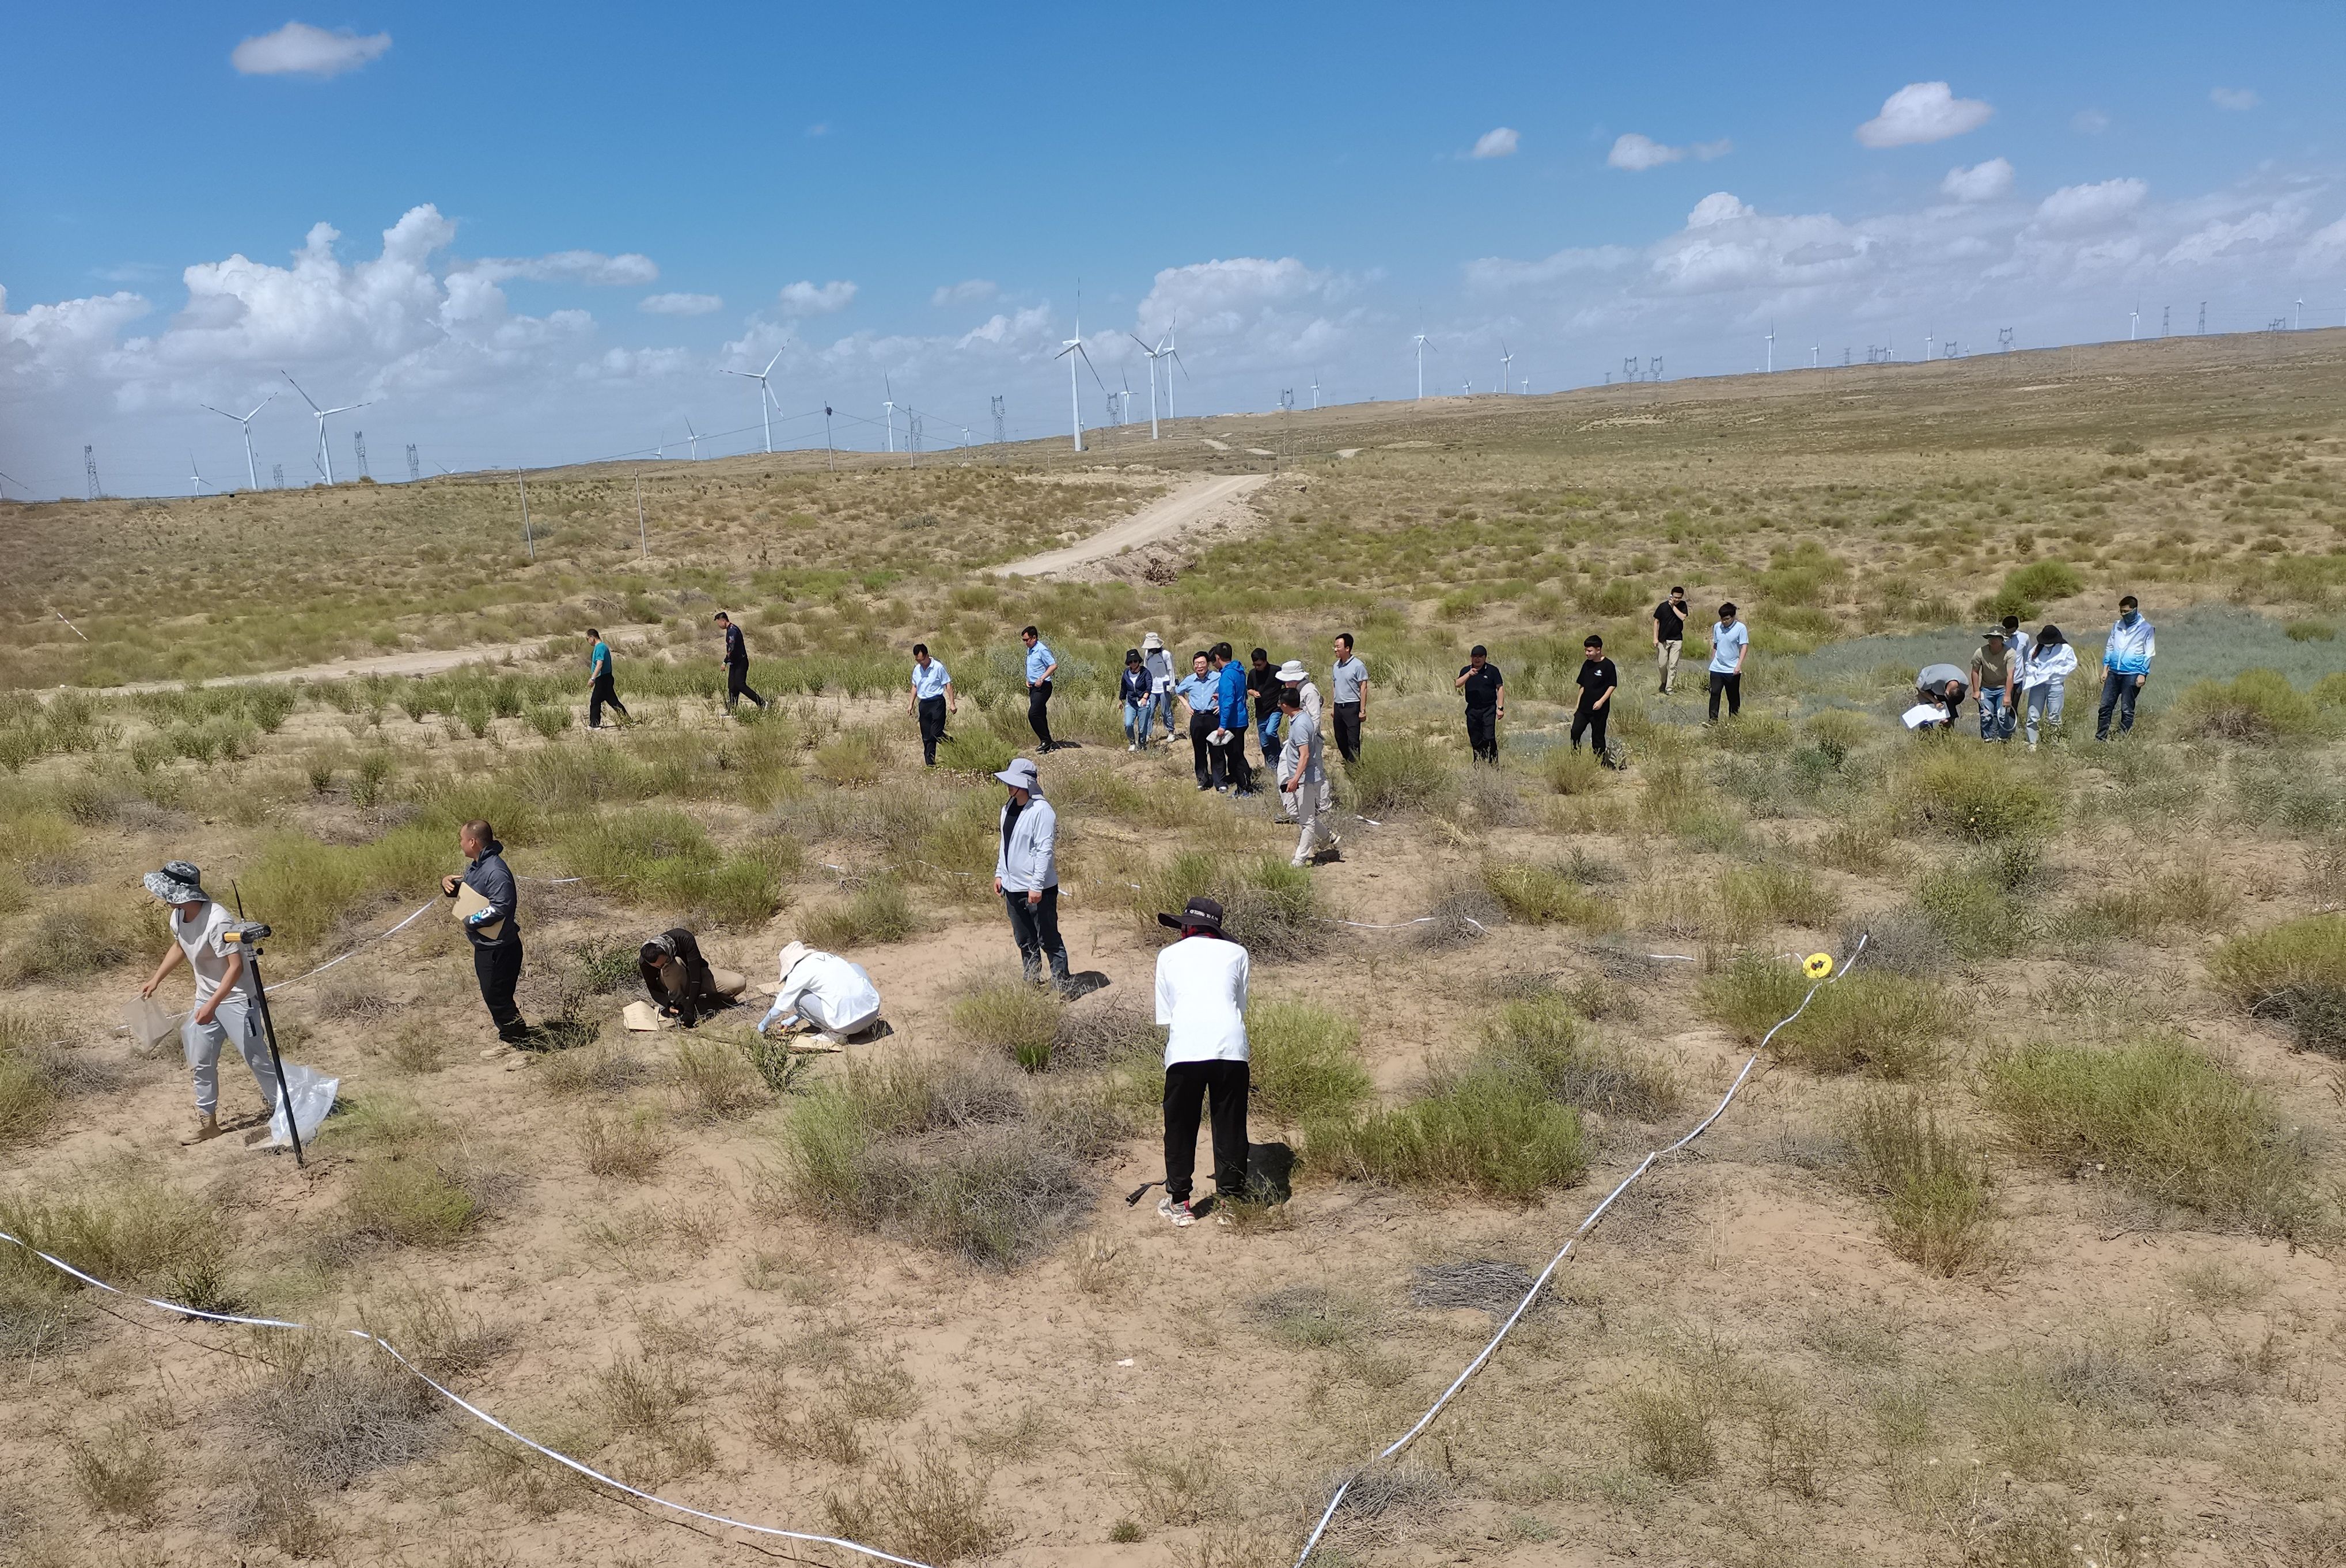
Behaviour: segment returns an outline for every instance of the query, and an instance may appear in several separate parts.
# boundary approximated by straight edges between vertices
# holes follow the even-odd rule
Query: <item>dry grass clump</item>
[[[1001,1054],[1029,1073],[1042,1072],[1049,1066],[1067,1008],[1051,990],[1021,981],[1005,980],[984,985],[952,1003],[948,1015],[955,1032],[971,1043]]]
[[[2293,920],[2229,940],[2208,960],[2211,981],[2226,996],[2255,1015],[2278,1019],[2289,1024],[2299,1048],[2346,1058],[2346,915],[2331,913]]]
[[[802,1098],[778,1135],[780,1188],[793,1208],[854,1229],[891,1232],[988,1268],[1015,1268],[1039,1253],[1090,1207],[1093,1185],[1089,1166],[1123,1137],[1123,1123],[1103,1095],[1030,1093],[1005,1065],[907,1056],[877,1064],[859,1064]]]
[[[1874,1094],[1858,1104],[1843,1127],[1854,1176],[1862,1189],[1884,1204],[1883,1228],[1891,1250],[1934,1275],[1949,1278],[1979,1268],[1991,1255],[1993,1207],[1984,1155],[1969,1139],[1941,1128],[1936,1116],[1913,1095]]]
[[[1681,1101],[1681,1088],[1667,1064],[1634,1057],[1617,1046],[1603,1047],[1590,1041],[1579,1022],[1571,994],[1519,999],[1502,1007],[1484,1027],[1480,1054],[1484,1062],[1521,1074],[1537,1084],[1548,1098],[1601,1115],[1651,1122],[1674,1111]]]
[[[52,1118],[59,1095],[43,1050],[45,1028],[36,1020],[15,1013],[0,1013],[0,1148],[24,1141],[46,1127]]]
[[[2294,689],[2282,673],[2265,667],[2245,670],[2229,683],[2205,679],[2186,688],[2176,699],[2168,719],[2180,734],[2263,746],[2317,737],[2334,728],[2333,720],[2313,698]]]
[[[1718,1448],[1711,1427],[1717,1412],[1714,1392],[1691,1377],[1677,1373],[1621,1395],[1618,1409],[1638,1465],[1661,1480],[1678,1485],[1712,1474],[1718,1467]]]
[[[1817,989],[1800,1016],[1777,1032],[1770,1047],[1784,1059],[1822,1073],[1864,1072],[1892,1080],[1924,1076],[1935,1070],[1961,1015],[1943,988],[1875,969],[1860,968]],[[1705,979],[1698,993],[1706,1013],[1739,1038],[1754,1045],[1799,1006],[1814,983],[1789,962],[1745,953],[1722,972]]]
[[[1764,861],[1756,865],[1734,868],[1719,877],[1715,896],[1719,915],[1736,932],[1748,932],[1780,923],[1820,929],[1831,923],[1841,909],[1840,896],[1804,867],[1776,861]]]
[[[56,901],[36,921],[18,921],[18,935],[0,952],[0,984],[72,982],[107,972],[137,959],[158,954],[169,938],[158,911],[160,907],[143,896],[86,891]]]
[[[407,1464],[436,1451],[453,1434],[448,1408],[423,1382],[373,1347],[337,1336],[281,1332],[251,1343],[262,1364],[233,1404],[231,1420],[247,1440],[273,1452],[277,1468],[312,1488],[340,1488],[375,1470]]]
[[[189,1305],[209,1308],[224,1297],[220,1282],[233,1240],[224,1218],[211,1205],[176,1189],[132,1164],[102,1166],[61,1195],[42,1196],[22,1193],[0,1199],[0,1228],[111,1285],[136,1285]],[[69,1291],[83,1288],[42,1262],[14,1247],[0,1247],[0,1273],[10,1273],[52,1290]]]
[[[2226,923],[2236,901],[2229,886],[2206,864],[2188,864],[2168,870],[2151,871],[2132,877],[2118,888],[2082,900],[2067,927],[2073,934],[2087,937],[2107,934],[2138,942],[2157,942],[2172,930],[2191,933]]]
[[[683,1116],[705,1124],[736,1118],[766,1103],[765,1084],[760,1069],[741,1043],[707,1030],[679,1036],[667,1074]]]
[[[648,1080],[654,1072],[651,1066],[627,1044],[599,1041],[592,1045],[544,1056],[533,1078],[544,1088],[556,1095],[616,1095]]]
[[[1155,1062],[1163,1039],[1149,1012],[1122,1000],[1105,1000],[1086,1005],[1069,1006],[1061,1013],[1051,1044],[1051,1060],[1060,1070],[1092,1071],[1139,1058]]]
[[[1407,810],[1434,810],[1449,804],[1457,795],[1461,781],[1444,754],[1426,740],[1410,734],[1365,738],[1357,759],[1344,768],[1345,790],[1352,808],[1366,817],[1380,818]]]
[[[93,1438],[71,1440],[66,1450],[69,1471],[85,1502],[98,1515],[123,1519],[141,1528],[153,1528],[162,1517],[162,1494],[167,1471],[162,1447],[140,1421],[127,1415],[113,1421]]]
[[[2044,834],[2058,823],[2062,801],[2044,776],[2023,766],[2005,748],[1925,746],[1893,777],[1891,798],[1902,819],[1911,826],[1980,843],[1994,843]]]
[[[867,1480],[850,1488],[827,1493],[823,1504],[833,1529],[842,1536],[876,1544],[894,1553],[940,1566],[994,1553],[1012,1539],[1012,1529],[986,1504],[987,1475],[957,1463],[949,1445],[940,1440],[924,1441],[911,1463],[891,1451]]]
[[[1443,950],[1466,945],[1488,935],[1490,927],[1504,918],[1504,906],[1480,885],[1453,885],[1436,895],[1426,923],[1415,927],[1409,940],[1420,949]]]
[[[595,1176],[640,1181],[654,1174],[671,1146],[657,1113],[641,1107],[607,1119],[600,1113],[590,1108],[580,1122],[577,1134],[581,1155],[589,1172]]]
[[[450,1129],[415,1106],[385,1097],[352,1102],[330,1125],[354,1145],[354,1158],[342,1192],[343,1245],[369,1242],[425,1247],[449,1246],[472,1232],[484,1215],[489,1178],[475,1169]]]
[[[918,920],[903,885],[892,875],[872,878],[842,902],[808,911],[801,923],[801,935],[812,947],[835,952],[904,940],[918,929]]]
[[[2209,1055],[2180,1039],[2158,1037],[2113,1049],[2040,1044],[2004,1053],[1985,1066],[1984,1095],[2017,1147],[2037,1160],[2076,1176],[2108,1176],[2151,1200],[2185,1207],[2259,1233],[2294,1237],[2325,1235],[2337,1218],[2314,1191],[2312,1161],[2300,1137],[2282,1125],[2267,1095]]]
[[[1486,861],[1481,871],[1484,886],[1511,919],[1533,924],[1564,924],[1592,932],[1617,931],[1624,920],[1617,901],[1592,891],[1584,869],[1589,863],[1577,856],[1535,864]]]
[[[1157,932],[1156,913],[1179,911],[1190,897],[1212,896],[1225,906],[1225,932],[1246,947],[1256,963],[1292,962],[1313,956],[1325,948],[1328,935],[1311,871],[1275,855],[1239,859],[1192,849],[1140,870],[1128,904],[1150,932]]]
[[[1360,1028],[1349,1016],[1312,1002],[1270,1001],[1253,1003],[1247,1011],[1250,1087],[1256,1108],[1277,1123],[1296,1126],[1318,1117],[1347,1117],[1356,1113],[1373,1095],[1373,1082],[1358,1057]]]
[[[1420,1266],[1413,1268],[1409,1298],[1413,1307],[1440,1309],[1475,1308],[1503,1319],[1516,1310],[1538,1277],[1535,1270],[1511,1261],[1477,1257],[1445,1265]],[[1530,1309],[1536,1314],[1553,1299],[1545,1294]]]

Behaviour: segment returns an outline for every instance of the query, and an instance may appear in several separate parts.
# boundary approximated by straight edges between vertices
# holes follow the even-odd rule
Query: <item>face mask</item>
[[[2129,626],[2135,624],[2138,617],[2138,611],[2129,609],[2121,612],[2120,620],[2121,624]]]

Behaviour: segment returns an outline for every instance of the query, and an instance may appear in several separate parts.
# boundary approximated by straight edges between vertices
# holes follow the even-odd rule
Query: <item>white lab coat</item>
[[[758,1027],[762,1033],[779,1021],[786,1026],[801,1020],[831,1035],[852,1035],[878,1019],[882,1002],[867,972],[859,965],[831,953],[810,951],[780,977],[780,986],[772,1006]]]

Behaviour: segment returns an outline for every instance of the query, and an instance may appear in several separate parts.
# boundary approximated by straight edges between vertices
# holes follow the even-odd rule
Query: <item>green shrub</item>
[[[2338,635],[2337,628],[2330,623],[2299,618],[2287,623],[2284,628],[2285,634],[2292,642],[2333,642]]]
[[[1048,989],[1022,982],[1005,982],[987,985],[953,1003],[948,1013],[954,1029],[972,1043],[1002,1054],[1030,1073],[1047,1069],[1065,1006]]]
[[[813,946],[832,951],[901,941],[919,929],[915,914],[903,885],[891,875],[872,879],[843,901],[808,911],[802,923],[802,936]]]
[[[1840,911],[1840,896],[1803,867],[1771,861],[1729,871],[1719,879],[1717,897],[1722,911],[1739,932],[1781,923],[1814,928],[1828,926]]]
[[[197,1278],[217,1278],[230,1254],[230,1237],[215,1208],[132,1166],[107,1166],[62,1193],[38,1196],[21,1192],[0,1197],[0,1228],[109,1283],[167,1290]],[[67,1291],[78,1288],[39,1260],[15,1247],[0,1247],[0,1273],[14,1273],[38,1285]]]
[[[1875,969],[1859,968],[1819,989],[1799,1018],[1777,1032],[1770,1046],[1783,1059],[1821,1073],[1865,1072],[1895,1080],[1924,1075],[1937,1065],[1957,1014],[1939,987]],[[1745,954],[1727,970],[1702,982],[1698,993],[1705,1013],[1739,1039],[1755,1044],[1799,1006],[1812,983],[1789,962]]]
[[[2208,960],[2209,975],[2218,990],[2254,1015],[2280,1020],[2290,1026],[2299,1048],[2346,1059],[2346,915],[2333,913],[2300,918],[2229,940]]]
[[[97,974],[138,959],[159,955],[169,938],[161,908],[143,894],[87,891],[71,895],[50,907],[38,921],[15,921],[15,937],[0,954],[0,983],[14,983],[41,980],[65,982]]]
[[[954,772],[989,778],[1005,769],[1016,754],[1012,742],[990,730],[973,727],[953,730],[938,748],[939,766]]]
[[[1330,1118],[1307,1125],[1302,1153],[1311,1167],[1340,1177],[1469,1192],[1525,1202],[1548,1188],[1571,1185],[1584,1176],[1587,1161],[1579,1113],[1549,1098],[1523,1074],[1498,1064],[1467,1070],[1421,1098],[1358,1120]]]
[[[1623,916],[1617,902],[1595,893],[1582,884],[1571,862],[1552,861],[1540,864],[1485,862],[1481,870],[1484,886],[1513,919],[1535,924],[1564,924],[1596,932],[1619,929]]]
[[[890,750],[885,735],[875,728],[845,731],[816,749],[809,769],[813,777],[843,788],[867,787],[877,783],[887,772]]]
[[[2072,1175],[2104,1172],[2148,1198],[2196,1210],[2259,1232],[2292,1237],[2318,1233],[2325,1222],[2311,1188],[2310,1156],[2298,1136],[2282,1126],[2267,1096],[2198,1048],[2178,1039],[2157,1038],[2115,1049],[2037,1044],[2007,1053],[1986,1064],[1984,1096],[2021,1151]]]
[[[2269,745],[2320,735],[2328,725],[2322,710],[2312,698],[2295,690],[2281,673],[2262,667],[2244,671],[2229,683],[2205,679],[2185,689],[2173,704],[2172,721],[2180,733],[2254,745]]]
[[[1892,797],[1904,820],[1913,826],[1986,844],[2042,834],[2056,825],[2061,801],[2042,777],[2023,769],[2006,748],[1925,746],[1893,779]]]
[[[1991,868],[1978,863],[1942,866],[1925,872],[1916,884],[1915,905],[1928,931],[1944,946],[1946,957],[1964,962],[1974,962],[2012,954],[2025,942],[2034,926],[2027,905],[2006,888]]]
[[[1535,1085],[1547,1098],[1602,1115],[1653,1121],[1675,1109],[1681,1099],[1679,1084],[1667,1064],[1633,1058],[1620,1049],[1600,1046],[1587,1038],[1569,996],[1541,996],[1510,1002],[1484,1024],[1479,1052],[1471,1060],[1476,1069],[1488,1068],[1515,1073]]]
[[[770,865],[751,858],[729,860],[710,841],[705,830],[688,816],[673,809],[647,807],[570,819],[557,826],[555,850],[570,871],[632,904],[658,906],[705,918],[718,925],[752,925],[771,917],[786,901]]]
[[[566,704],[545,703],[532,706],[526,709],[525,717],[530,728],[545,740],[551,741],[571,727],[573,715]]]
[[[1551,789],[1560,795],[1581,795],[1594,792],[1610,781],[1611,775],[1595,751],[1573,747],[1557,747],[1550,749],[1545,761],[1544,775]]]
[[[2035,619],[2047,602],[2068,597],[2083,591],[2084,580],[2076,569],[2062,560],[2047,558],[2007,570],[1998,591],[1987,600],[1984,607],[1991,615],[2013,614],[2025,619]]]
[[[1359,757],[1343,769],[1346,786],[1355,810],[1374,819],[1409,809],[1432,810],[1449,803],[1457,791],[1458,780],[1443,753],[1422,738],[1404,734],[1364,739]]]
[[[1372,1077],[1357,1057],[1359,1028],[1349,1017],[1317,1003],[1300,1001],[1268,1001],[1251,1004],[1247,1014],[1252,1099],[1259,1108],[1275,1122],[1293,1126],[1317,1117],[1350,1117],[1367,1103],[1374,1091]]]
[[[1993,1207],[1983,1153],[1967,1139],[1941,1128],[1935,1116],[1912,1095],[1875,1094],[1858,1103],[1844,1128],[1854,1176],[1862,1189],[1884,1204],[1884,1233],[1891,1250],[1936,1276],[1952,1277],[1977,1267],[1988,1255]]]

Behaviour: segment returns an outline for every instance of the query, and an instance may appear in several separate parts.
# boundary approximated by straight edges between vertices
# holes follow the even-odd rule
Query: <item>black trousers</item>
[[[745,661],[739,664],[727,664],[727,692],[725,703],[729,711],[740,697],[747,697],[761,709],[767,706],[766,700],[747,684],[749,664]]]
[[[1220,748],[1212,746],[1209,738],[1216,727],[1216,718],[1212,712],[1192,712],[1188,728],[1197,781],[1201,788],[1223,783],[1223,758]]]
[[[1248,1166],[1247,1101],[1250,1084],[1250,1065],[1244,1061],[1178,1062],[1167,1067],[1163,1102],[1167,1193],[1177,1201],[1188,1199],[1192,1190],[1201,1104],[1209,1098],[1215,1177],[1219,1197],[1234,1200],[1244,1195]]]
[[[926,766],[935,766],[937,743],[944,735],[946,723],[946,699],[942,695],[919,698],[917,708],[919,727]]]
[[[1026,892],[1006,890],[1002,893],[1021,956],[1031,964],[1038,956],[1049,959],[1055,976],[1064,978],[1067,971],[1067,956],[1057,921],[1058,887],[1055,885],[1043,890],[1041,901],[1030,906]]]
[[[1730,674],[1715,671],[1708,672],[1708,718],[1714,721],[1719,718],[1721,696],[1725,695],[1729,717],[1739,716],[1740,701],[1740,673]]]
[[[1467,732],[1474,757],[1477,759],[1495,764],[1498,760],[1498,748],[1496,738],[1496,708],[1466,709],[1464,716]]]
[[[589,728],[600,728],[602,708],[607,704],[622,718],[629,718],[627,711],[616,694],[613,677],[606,672],[595,677],[590,692],[587,724]]]
[[[1570,742],[1574,749],[1577,750],[1585,731],[1588,734],[1595,755],[1602,761],[1606,753],[1606,728],[1610,711],[1609,703],[1605,707],[1594,708],[1576,708],[1570,727]]]
[[[473,949],[476,977],[483,1000],[501,1038],[512,1043],[525,1036],[525,1028],[514,997],[523,964],[523,946],[517,934],[511,942],[492,945],[475,945]]]
[[[1229,729],[1229,739],[1219,748],[1224,777],[1234,791],[1250,790],[1253,786],[1253,769],[1246,756],[1245,748],[1246,725],[1241,718],[1240,722]]]
[[[1030,687],[1029,708],[1029,723],[1041,748],[1046,752],[1055,746],[1049,728],[1047,707],[1052,692],[1052,682],[1046,679]]]
[[[2140,687],[2140,678],[2134,674],[2105,673],[2096,719],[2096,740],[2106,740],[2109,733],[2113,713],[2116,713],[2118,733],[2125,734],[2131,730]]]
[[[1348,703],[1341,702],[1334,705],[1334,738],[1341,756],[1347,763],[1356,760],[1360,751],[1362,727],[1362,704],[1356,701]]]

